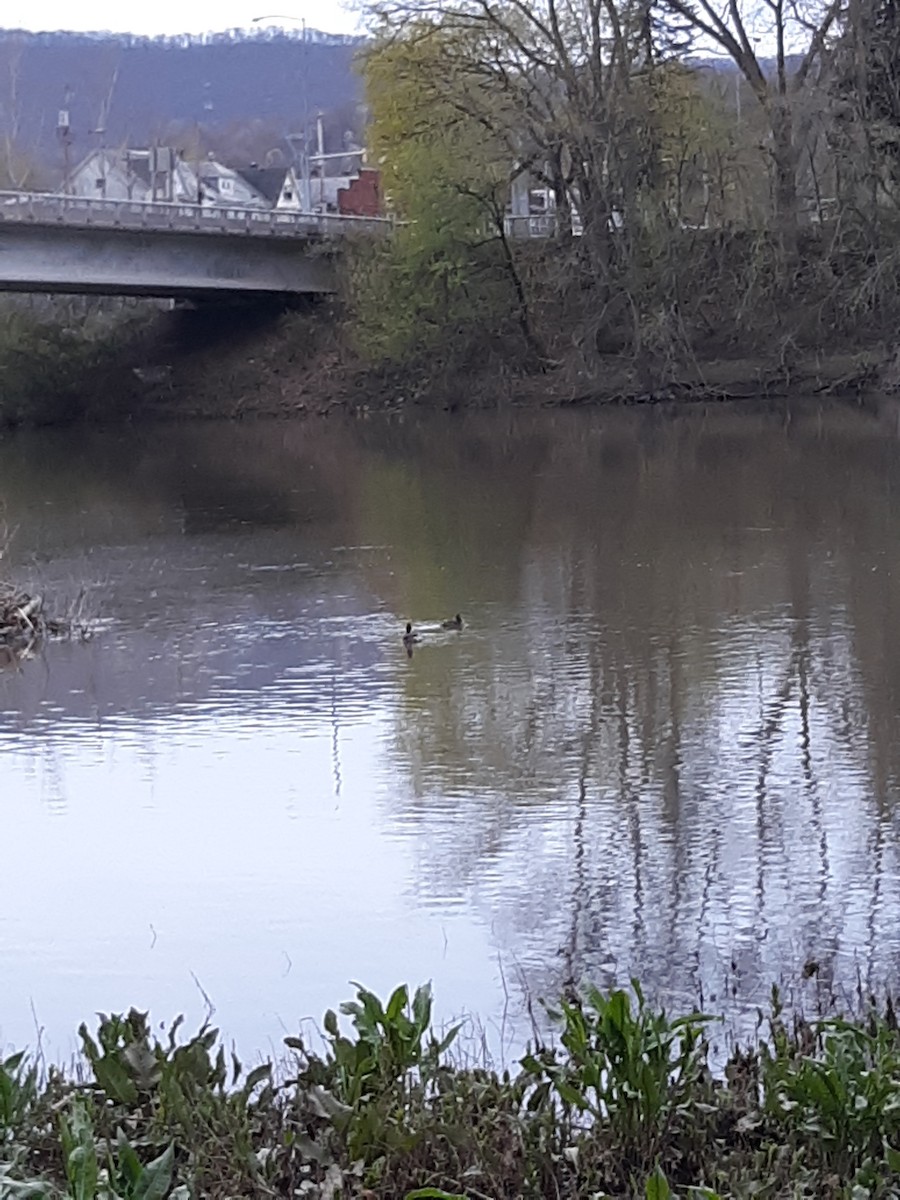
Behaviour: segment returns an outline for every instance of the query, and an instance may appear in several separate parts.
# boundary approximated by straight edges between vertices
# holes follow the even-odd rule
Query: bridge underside
[[[257,297],[332,293],[336,288],[333,257],[322,242],[297,238],[244,237],[206,232],[150,231],[0,223],[0,291],[143,296],[200,299],[233,296]]]

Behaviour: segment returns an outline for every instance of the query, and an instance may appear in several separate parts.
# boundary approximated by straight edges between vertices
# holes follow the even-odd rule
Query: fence
[[[9,222],[86,227],[127,228],[305,238],[330,238],[346,236],[355,231],[379,235],[390,231],[393,223],[389,218],[328,214],[300,213],[233,206],[213,206],[172,202],[144,202],[86,198],[55,194],[0,191],[0,223]]]

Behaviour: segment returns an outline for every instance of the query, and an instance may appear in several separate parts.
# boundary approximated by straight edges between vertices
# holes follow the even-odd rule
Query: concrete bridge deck
[[[336,288],[335,255],[349,238],[385,236],[393,226],[389,219],[166,203],[99,200],[37,193],[0,192],[0,290],[199,298],[227,295],[266,296],[333,292]]]

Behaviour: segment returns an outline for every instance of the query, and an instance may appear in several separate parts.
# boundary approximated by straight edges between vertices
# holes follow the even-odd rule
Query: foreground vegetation
[[[870,1007],[855,1019],[787,1020],[775,991],[756,1046],[735,1049],[722,1072],[709,1068],[709,1017],[696,1013],[674,1019],[646,1003],[636,982],[631,990],[565,999],[551,1016],[559,1031],[553,1044],[533,1047],[511,1073],[473,1065],[458,1051],[456,1028],[439,1035],[432,1028],[430,990],[398,988],[384,1005],[365,988],[341,1008],[347,1027],[329,1010],[319,1051],[297,1036],[284,1039],[292,1058],[276,1067],[264,1062],[248,1072],[207,1024],[191,1039],[180,1038],[180,1019],[160,1038],[144,1013],[101,1017],[96,1033],[80,1027],[83,1059],[70,1071],[40,1069],[25,1052],[0,1061],[0,1196],[124,1200],[236,1196],[379,1197],[457,1200],[510,1197],[782,1197],[887,1197],[900,1191],[900,1035],[892,1006]]]

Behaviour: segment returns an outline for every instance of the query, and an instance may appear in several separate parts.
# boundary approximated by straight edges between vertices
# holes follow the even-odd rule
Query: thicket
[[[298,1036],[284,1039],[292,1057],[278,1066],[263,1061],[248,1071],[209,1025],[183,1040],[178,1019],[166,1034],[155,1034],[147,1013],[101,1016],[95,1033],[81,1025],[82,1058],[67,1072],[18,1052],[0,1061],[0,1196],[124,1200],[283,1196],[455,1200],[564,1197],[672,1197],[893,1197],[900,1188],[900,1035],[893,1007],[870,1004],[854,1019],[787,1020],[776,989],[767,1015],[760,1014],[758,1044],[735,1049],[721,1071],[710,1069],[711,1018],[697,1012],[672,1019],[646,1002],[637,982],[630,990],[568,996],[550,1016],[557,1031],[552,1041],[532,1047],[511,1072],[476,1064],[457,1044],[458,1028],[434,1032],[430,989],[397,989],[385,1003],[360,986],[355,1000],[326,1015],[319,1049]]]
[[[65,423],[90,414],[99,416],[115,414],[122,393],[121,372],[113,373],[119,384],[108,387],[104,377],[135,332],[147,324],[155,310],[121,302],[72,297],[36,297],[32,300],[9,297],[0,306],[0,427]]]

